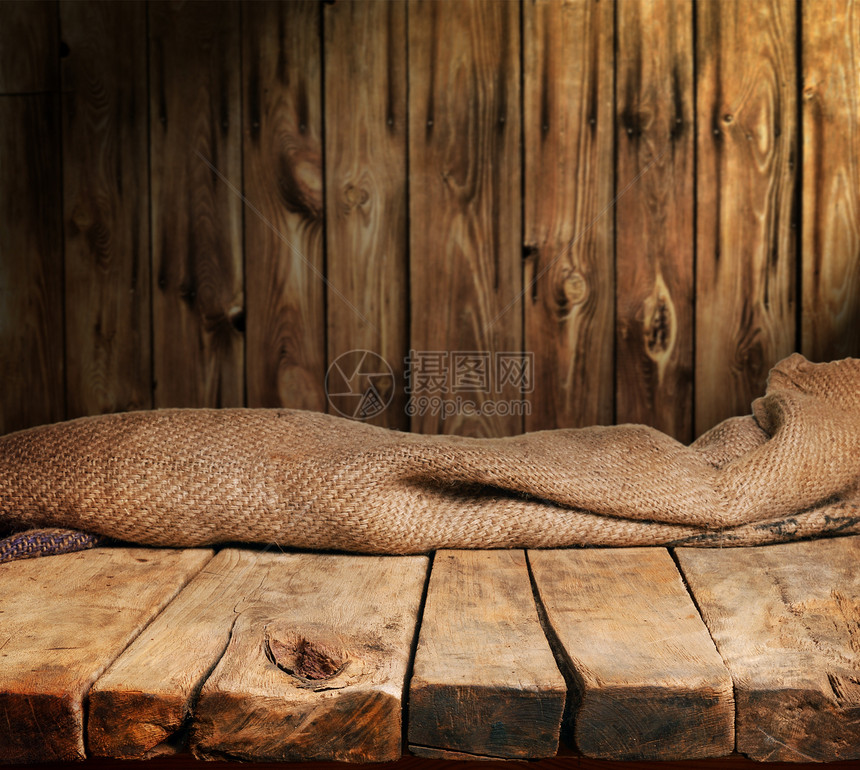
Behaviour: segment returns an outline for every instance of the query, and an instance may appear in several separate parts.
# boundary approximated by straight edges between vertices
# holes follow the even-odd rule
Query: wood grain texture
[[[59,83],[58,68],[60,53],[57,18],[59,4],[54,0],[4,0],[0,5],[0,94],[17,94],[56,91]]]
[[[803,87],[801,103],[803,120],[802,281],[803,293],[801,350],[810,360],[823,361],[860,355],[860,4],[852,0],[818,0],[802,4]]]
[[[613,418],[614,294],[613,217],[612,208],[614,173],[613,106],[614,4],[592,0],[528,0],[523,4],[524,70],[525,201],[524,255],[525,348],[535,353],[535,383],[525,427],[530,430],[612,423]]]
[[[58,99],[54,94],[0,97],[0,236],[0,377],[2,381],[2,399],[0,403],[0,434],[62,419],[64,415],[63,287],[62,223]]]
[[[191,748],[199,758],[259,760],[322,760],[376,762],[398,759],[401,754],[401,716],[404,685],[428,561],[426,557],[385,557],[263,553],[255,565],[260,587],[239,606],[227,649],[201,691],[191,735]]]
[[[769,367],[794,350],[796,293],[795,276],[797,210],[796,169],[798,161],[797,88],[795,55],[796,3],[792,0],[765,0],[752,4],[739,0],[702,3],[697,9],[697,295],[696,306],[695,431],[698,435],[729,416],[748,413],[750,402],[763,393]]]
[[[678,560],[711,634],[734,679],[737,708],[736,727],[738,751],[758,761],[829,761],[860,758],[860,574],[856,568],[860,557],[860,538],[850,537],[753,548],[702,549],[677,549]]]
[[[435,555],[410,686],[408,740],[411,753],[432,757],[536,758],[555,755],[558,745],[566,688],[537,616],[524,551],[455,551],[441,550]]]
[[[241,605],[259,597],[261,583],[267,568],[257,553],[228,547],[214,557],[94,684],[89,694],[87,748],[92,755],[128,759],[175,752],[183,748],[186,728],[196,699],[205,680],[224,652]]]
[[[241,137],[239,121],[239,8],[234,2],[193,2],[149,5],[150,59],[151,207],[152,256],[154,405],[158,407],[185,406],[208,407],[242,406],[244,402],[244,326],[241,177]]]
[[[556,757],[528,762],[530,770],[768,770],[821,770],[821,764],[808,762],[761,764],[737,754],[722,758],[693,761],[642,761],[625,763],[587,758],[568,751]],[[477,760],[467,764],[461,759],[427,759],[404,754],[400,759],[385,765],[385,770],[486,770],[489,766],[485,760]],[[201,770],[201,763],[188,753],[145,760],[131,760],[123,763],[122,770]],[[302,770],[339,770],[343,765],[327,762],[303,763]],[[247,763],[237,762],[219,762],[216,770],[247,770]],[[849,760],[826,765],[828,770],[856,770],[856,762]],[[68,763],[51,762],[40,764],[39,770],[69,770]],[[283,763],[255,763],[254,770],[283,770]],[[116,763],[112,760],[90,759],[88,767],[115,767]],[[369,764],[362,766],[368,770],[373,770],[373,766]],[[352,764],[352,768],[363,767]]]
[[[249,202],[245,210],[245,254],[247,310],[247,375],[248,405],[254,407],[289,407],[325,411],[325,346],[324,219],[322,123],[322,58],[320,36],[320,3],[308,1],[242,3],[244,166],[245,193]]]
[[[348,404],[360,410],[362,404],[388,403],[382,411],[364,421],[391,428],[408,429],[403,382],[404,360],[408,352],[408,262],[407,201],[406,2],[382,3],[372,0],[325,5],[326,183],[327,194],[328,362],[352,350],[368,350],[381,357],[392,370],[393,378],[375,378],[354,384],[357,395],[340,403],[333,400],[329,410],[352,416],[345,408]],[[368,401],[366,391],[371,387],[384,389]]]
[[[66,381],[67,417],[149,408],[151,402],[149,199],[147,141],[146,8],[142,2],[113,3],[65,2],[60,7],[62,38],[68,54],[62,59],[63,165],[64,201]]]
[[[0,721],[0,761],[7,763],[84,759],[84,700],[90,685],[211,556],[211,550],[105,548],[0,565],[0,709],[6,717]]]
[[[693,367],[694,147],[693,60],[693,21],[691,0],[627,0],[617,4],[618,40],[616,126],[617,161],[616,186],[624,192],[616,208],[616,351],[616,422],[647,423],[686,443],[693,439],[692,371]]]
[[[529,558],[546,623],[573,689],[571,693],[573,734],[577,748],[587,756],[617,760],[664,759],[697,759],[729,754],[734,746],[732,682],[667,550],[655,548],[529,551]]]
[[[411,350],[444,353],[445,381],[426,389],[416,389],[416,365],[410,364],[414,403],[418,409],[410,425],[415,432],[489,436],[521,433],[523,422],[519,407],[499,409],[483,405],[492,402],[521,400],[521,386],[517,383],[486,387],[480,374],[472,381],[470,365],[474,362],[479,370],[484,359],[461,358],[459,364],[451,359],[458,353],[489,354],[488,372],[491,376],[493,354],[522,350],[521,206],[520,35],[519,4],[478,0],[450,3],[415,0],[408,7],[409,92],[410,310]],[[447,406],[438,408],[418,403],[421,396],[443,401]],[[457,396],[475,405],[473,410],[457,405]],[[452,405],[455,413],[446,419],[440,410]]]

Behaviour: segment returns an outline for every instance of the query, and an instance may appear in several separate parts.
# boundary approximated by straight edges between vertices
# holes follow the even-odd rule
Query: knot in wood
[[[344,200],[348,208],[352,208],[366,204],[370,198],[370,194],[367,189],[350,184],[346,184],[343,193]]]
[[[79,204],[74,207],[71,217],[72,224],[81,232],[86,232],[92,225],[94,220],[89,207]]]
[[[588,294],[588,286],[585,278],[581,273],[573,271],[565,274],[562,286],[565,302],[569,306],[581,304],[586,298]]]
[[[270,661],[280,669],[305,684],[312,685],[332,679],[342,672],[348,662],[342,651],[325,642],[310,640],[300,634],[290,635],[285,638],[278,638],[266,633],[266,654]]]

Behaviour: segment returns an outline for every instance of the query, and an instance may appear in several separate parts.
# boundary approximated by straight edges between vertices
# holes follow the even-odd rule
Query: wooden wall
[[[855,0],[517,0],[131,3],[49,2],[0,3],[0,432],[100,412],[170,406],[286,406],[329,411],[324,382],[330,362],[351,349],[372,350],[392,366],[393,402],[372,422],[404,429],[486,435],[612,422],[647,422],[686,441],[729,415],[747,413],[773,362],[797,349],[817,361],[860,354],[860,3]],[[411,351],[531,352],[533,382],[468,394],[475,402],[524,399],[530,414],[408,415],[404,360]],[[455,397],[449,380],[440,396]]]

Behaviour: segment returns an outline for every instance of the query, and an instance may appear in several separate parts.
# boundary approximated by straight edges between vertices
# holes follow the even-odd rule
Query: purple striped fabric
[[[0,540],[0,564],[17,560],[74,552],[96,547],[108,540],[103,536],[75,530],[56,528],[47,528],[43,529],[32,529],[14,533]]]

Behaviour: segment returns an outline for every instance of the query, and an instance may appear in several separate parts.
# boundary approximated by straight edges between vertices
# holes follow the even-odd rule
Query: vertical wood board
[[[149,5],[152,279],[154,402],[155,407],[223,407],[244,405],[244,322],[241,179],[241,138],[239,118],[239,8],[235,2],[199,2],[172,5],[159,3]]]
[[[56,91],[58,84],[58,63],[61,52],[57,35],[57,23],[58,3],[53,0],[4,0],[0,5],[0,94],[34,94],[40,92]]]
[[[248,405],[252,407],[289,407],[324,411],[325,342],[324,209],[322,125],[322,58],[320,38],[320,4],[309,0],[302,2],[259,2],[242,4],[243,147],[245,195],[245,263],[247,310],[247,373]]]
[[[409,95],[410,326],[410,373],[412,431],[493,436],[521,433],[523,422],[519,407],[484,407],[489,401],[520,401],[522,385],[515,379],[509,382],[495,370],[499,353],[520,353],[522,345],[521,210],[520,41],[519,4],[484,0],[444,3],[415,0],[408,5]],[[474,406],[464,407],[456,401],[458,397]]]
[[[60,8],[62,38],[68,54],[62,59],[63,164],[64,206],[66,382],[68,417],[150,408],[151,402],[149,202],[147,133],[146,8],[142,2],[109,3],[63,2]]]
[[[803,120],[802,281],[803,294],[801,351],[812,360],[823,361],[860,355],[860,4],[851,0],[818,0],[802,4],[802,116]]]
[[[617,102],[616,107],[617,187],[621,195],[616,208],[617,339],[616,422],[649,424],[686,443],[692,440],[694,193],[693,15],[692,0],[626,0],[617,4],[618,20]]]
[[[797,192],[798,145],[795,0],[765,0],[751,4],[738,0],[721,0],[697,5],[697,269],[696,306],[695,433],[699,435],[726,417],[747,413],[752,400],[763,393],[769,368],[792,351],[795,345]]]
[[[532,408],[525,421],[526,430],[535,430],[611,423],[613,419],[614,296],[613,207],[614,184],[613,93],[614,4],[589,0],[528,0],[523,5],[524,60],[523,64],[524,156],[524,288],[525,349],[534,353],[534,392],[529,396]]]
[[[348,381],[341,383],[335,370],[328,373],[330,411],[391,428],[408,429],[403,382],[403,367],[408,348],[408,295],[406,37],[406,2],[382,3],[371,0],[325,5],[326,182],[327,202],[328,362],[333,366],[339,357],[356,349],[372,353],[365,360],[352,356],[342,359]],[[353,378],[352,361],[373,374]],[[350,395],[333,396],[337,390]]]
[[[60,127],[56,95],[39,95],[0,97],[0,225],[0,377],[2,381],[2,400],[0,404],[0,434],[64,419],[63,270],[60,147]]]

